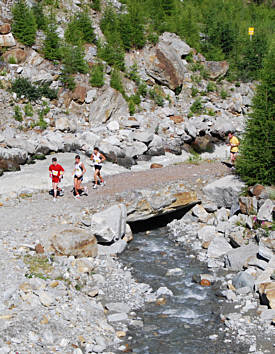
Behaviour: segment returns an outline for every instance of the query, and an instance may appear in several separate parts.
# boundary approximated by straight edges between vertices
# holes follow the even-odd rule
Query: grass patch
[[[37,255],[33,256],[29,255],[25,255],[23,260],[26,265],[28,266],[29,270],[30,271],[25,274],[25,276],[29,278],[36,277],[43,279],[47,279],[48,278],[48,274],[52,271],[52,267],[47,257],[45,256],[39,256]]]

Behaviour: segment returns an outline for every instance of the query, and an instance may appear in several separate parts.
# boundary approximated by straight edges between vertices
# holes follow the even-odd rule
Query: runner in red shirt
[[[51,180],[52,178],[52,185],[54,193],[54,201],[56,201],[58,186],[58,184],[63,175],[64,171],[63,167],[59,164],[58,165],[57,160],[54,156],[54,158],[52,158],[52,163],[49,167],[50,175]]]

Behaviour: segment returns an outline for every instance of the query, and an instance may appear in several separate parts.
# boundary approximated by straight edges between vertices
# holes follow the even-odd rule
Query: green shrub
[[[90,5],[93,10],[100,12],[101,10],[101,1],[99,0],[92,0],[91,4]]]
[[[198,84],[200,83],[201,79],[200,75],[191,75],[191,81]]]
[[[136,63],[134,64],[130,67],[128,72],[126,74],[129,79],[133,81],[138,85],[140,84],[141,80],[137,70],[138,70],[137,64]]]
[[[110,65],[115,67],[118,69],[123,71],[125,66],[124,61],[124,49],[119,38],[118,38],[116,33],[113,34],[114,39],[105,43],[102,46],[99,40],[98,45],[98,57],[105,61]]]
[[[71,74],[65,73],[67,72],[62,71],[60,76],[60,80],[63,86],[68,89],[72,91],[73,91],[76,86],[76,84],[74,78]]]
[[[143,82],[142,81],[138,87],[138,92],[142,97],[146,97],[147,93],[147,85]]]
[[[24,111],[26,116],[32,117],[33,115],[33,108],[31,104],[29,103],[27,103],[24,107]]]
[[[113,88],[118,91],[123,95],[125,95],[125,91],[123,86],[122,79],[120,73],[117,69],[114,69],[112,72],[111,76],[110,85]]]
[[[216,84],[210,81],[207,85],[207,92],[214,92],[218,89],[217,88]]]
[[[42,50],[45,58],[49,60],[55,61],[56,60],[60,60],[62,55],[60,47],[60,39],[57,33],[57,27],[53,19],[52,22],[50,22],[46,28],[46,37],[44,41]]]
[[[15,106],[14,111],[14,116],[15,120],[19,121],[20,122],[24,121],[23,120],[22,113],[19,106]]]
[[[87,12],[83,11],[84,12],[80,12],[76,13],[69,23],[65,32],[65,38],[67,42],[71,44],[76,46],[81,45],[85,43],[92,43],[94,42],[96,37],[95,36],[92,24],[92,22]]]
[[[275,106],[275,69],[274,65],[275,61],[275,42],[274,40],[264,62],[264,66],[261,75],[261,81],[257,88],[256,93],[253,99],[253,112],[247,122],[246,130],[242,139],[240,146],[240,154],[237,158],[236,163],[236,169],[242,179],[250,185],[257,183],[266,184],[274,184],[275,178],[274,150],[275,142],[275,126],[274,122]]]
[[[226,99],[228,96],[228,92],[224,89],[222,89],[220,93],[220,95],[222,99]]]
[[[45,30],[47,26],[46,27],[47,20],[44,14],[43,7],[41,3],[38,3],[33,5],[32,9],[35,19],[37,25],[37,29],[41,30]]]
[[[88,65],[84,58],[85,55],[84,50],[81,46],[77,46],[67,45],[62,48],[62,54],[63,72],[66,74],[82,73],[84,74],[88,72]]]
[[[130,115],[131,115],[135,114],[136,110],[136,108],[135,104],[131,98],[130,99],[128,102],[128,107]]]
[[[90,76],[90,82],[91,86],[96,87],[102,87],[104,84],[104,68],[103,64],[99,63],[92,66]]]
[[[216,114],[214,110],[210,108],[211,109],[207,109],[206,112],[206,114],[210,116],[215,116]]]
[[[25,0],[18,0],[12,8],[13,21],[12,26],[12,31],[16,38],[22,43],[28,46],[32,46],[35,42],[37,26],[33,12],[26,4]]]
[[[200,98],[197,98],[193,103],[190,108],[190,112],[195,113],[193,114],[198,113],[202,112],[203,108],[203,106]]]
[[[194,97],[198,94],[199,91],[196,87],[192,86],[191,91],[191,96]]]
[[[16,93],[18,97],[22,97],[22,96],[26,97],[29,101],[35,101],[39,99],[44,96],[45,97],[51,99],[51,100],[57,98],[57,91],[49,87],[49,83],[45,83],[37,86],[32,84],[31,81],[25,78],[17,78],[12,84],[12,88],[11,86],[12,91]]]
[[[8,59],[8,63],[11,64],[17,64],[17,62],[14,56],[10,56]]]
[[[197,71],[201,71],[203,69],[203,65],[201,63],[197,62],[190,65],[190,67],[191,71],[195,72]]]
[[[149,95],[154,101],[158,106],[164,106],[164,98],[162,97],[160,89],[156,86],[154,86],[154,88],[149,90]]]
[[[131,96],[130,95],[130,100],[131,100],[133,101],[135,105],[139,105],[141,103],[141,99],[139,93],[137,93],[135,94]]]

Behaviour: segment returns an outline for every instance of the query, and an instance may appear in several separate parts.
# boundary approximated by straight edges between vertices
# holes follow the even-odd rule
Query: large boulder
[[[96,237],[99,241],[103,243],[107,243],[120,240],[125,234],[126,230],[126,221],[127,213],[126,208],[124,204],[118,204],[106,209],[102,211],[92,215],[91,220],[91,231]]]
[[[36,144],[33,142],[29,140],[22,138],[19,136],[20,137],[13,138],[9,138],[5,140],[5,142],[8,147],[14,148],[18,148],[25,151],[29,154],[34,154],[36,149]]]
[[[27,56],[27,54],[25,50],[18,48],[15,49],[11,49],[7,51],[3,54],[3,57],[6,62],[9,62],[9,60],[13,59],[11,58],[15,59],[16,64],[18,64],[22,63],[26,60]]]
[[[216,237],[210,242],[207,253],[209,257],[216,258],[217,258],[225,254],[231,250],[232,248],[225,238],[219,236],[217,237]]]
[[[86,99],[87,91],[86,87],[79,85],[77,86],[76,86],[73,92],[72,97],[73,100],[81,104],[84,103],[85,99]]]
[[[52,238],[52,246],[57,253],[68,256],[83,257],[95,257],[97,254],[97,241],[94,235],[84,230],[75,228],[73,229],[65,229],[61,231],[54,234]]]
[[[230,208],[234,201],[238,196],[244,187],[246,185],[236,177],[232,175],[228,175],[209,184],[204,187],[203,190],[204,194],[212,201],[214,201],[219,207],[223,207]]]
[[[76,131],[77,127],[77,122],[74,116],[60,116],[62,117],[58,117],[55,122],[55,128],[60,131],[65,132],[70,132],[74,133]]]
[[[109,120],[120,120],[129,116],[128,109],[128,104],[124,99],[120,92],[117,91],[110,87],[100,95],[97,100],[93,101],[90,105],[90,114],[89,118],[90,124],[92,128],[103,123],[105,123]]]
[[[207,71],[209,75],[210,79],[217,79],[217,78],[225,76],[229,68],[229,64],[225,61],[217,61],[219,62],[213,61],[206,61],[204,64]]]
[[[13,148],[9,149],[3,148],[0,147],[0,160],[9,160],[14,162],[15,163],[19,164],[23,164],[27,161],[28,155],[28,154],[26,151],[19,148]]]
[[[257,218],[262,221],[268,221],[272,222],[273,218],[272,216],[273,212],[273,208],[274,208],[273,202],[269,199],[267,199],[260,208],[257,215]]]
[[[171,33],[165,32],[161,36],[157,45],[149,50],[144,52],[144,57],[146,68],[147,74],[162,84],[167,86],[173,90],[182,85],[184,80],[184,74],[188,71],[187,66],[183,59],[190,53],[191,49],[189,46],[176,35]]]

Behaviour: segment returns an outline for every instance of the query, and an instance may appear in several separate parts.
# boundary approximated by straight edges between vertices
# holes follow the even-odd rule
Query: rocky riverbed
[[[89,189],[89,196],[78,200],[73,200],[69,187],[65,187],[65,195],[54,204],[48,193],[18,193],[2,200],[0,209],[1,215],[1,300],[1,351],[9,353],[27,351],[37,353],[56,351],[78,353],[116,352],[127,349],[127,342],[123,341],[127,334],[129,324],[138,319],[136,311],[143,308],[146,302],[159,301],[160,295],[153,291],[151,284],[137,283],[133,277],[129,268],[118,261],[116,254],[124,250],[132,236],[127,222],[131,223],[158,215],[166,215],[177,210],[183,213],[192,208],[180,221],[174,221],[170,226],[170,237],[178,244],[191,246],[202,261],[206,261],[211,270],[205,277],[211,284],[219,280],[218,271],[223,265],[222,256],[233,248],[223,235],[222,252],[215,255],[217,245],[202,245],[197,233],[201,226],[221,228],[214,220],[230,223],[228,209],[219,205],[220,201],[232,203],[242,189],[242,184],[232,175],[227,175],[229,170],[218,162],[203,162],[197,165],[185,164],[158,169],[107,176],[107,186],[95,191]],[[272,349],[272,310],[259,304],[258,296],[246,285],[236,286],[235,274],[229,273],[221,282],[221,288],[218,294],[230,302],[230,311],[224,311],[221,318],[231,331],[235,331],[238,341],[249,346],[251,352]],[[208,199],[217,194],[220,199],[210,203],[196,204],[203,199],[203,186]],[[261,266],[270,267],[272,262],[267,259],[258,261]],[[216,188],[223,184],[231,189],[223,194]],[[259,201],[260,210],[267,200],[262,197]],[[260,326],[264,328],[266,336],[263,342],[261,338],[262,332]],[[217,242],[211,233],[209,242]],[[246,314],[252,310],[254,316]],[[234,250],[242,250],[243,245]],[[256,275],[261,276],[261,268]],[[255,311],[263,313],[256,316]],[[107,223],[102,222],[102,215]]]

